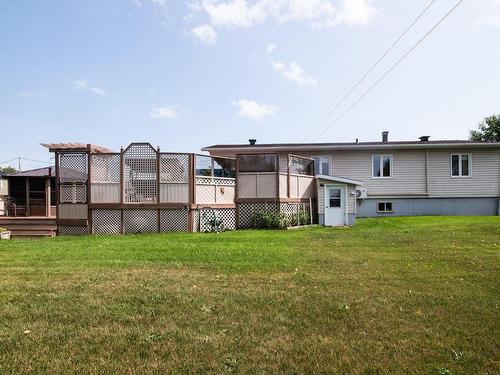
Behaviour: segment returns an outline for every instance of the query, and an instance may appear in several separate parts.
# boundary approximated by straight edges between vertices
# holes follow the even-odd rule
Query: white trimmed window
[[[471,168],[472,154],[451,154],[450,161],[451,159],[451,177],[471,177]]]
[[[313,157],[314,161],[315,171],[316,174],[325,175],[330,175],[330,162],[331,160],[329,156],[315,156]]]
[[[393,155],[372,155],[372,178],[391,178],[393,173]]]
[[[392,202],[377,202],[377,212],[382,213],[391,213],[395,212],[393,210],[394,203]]]

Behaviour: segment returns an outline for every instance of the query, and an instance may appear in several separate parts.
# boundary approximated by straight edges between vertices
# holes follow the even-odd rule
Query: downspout
[[[429,197],[430,188],[429,190],[429,150],[430,149],[426,148],[425,160],[425,164],[426,168],[425,167],[426,185],[426,193]]]

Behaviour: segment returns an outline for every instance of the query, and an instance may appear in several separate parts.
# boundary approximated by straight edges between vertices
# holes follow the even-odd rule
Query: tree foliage
[[[480,142],[500,142],[500,115],[493,115],[484,118],[484,119],[478,126],[478,130],[474,130],[470,131],[470,140]]]
[[[17,172],[18,171],[14,168],[10,166],[6,166],[8,167],[0,167],[0,175],[4,174],[8,174]]]

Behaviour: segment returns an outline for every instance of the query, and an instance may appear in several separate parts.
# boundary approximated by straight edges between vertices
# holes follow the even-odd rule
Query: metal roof
[[[225,144],[209,146],[202,149],[204,151],[212,151],[216,150],[223,151],[233,151],[240,150],[257,152],[266,150],[271,151],[290,150],[292,149],[301,151],[312,150],[336,150],[376,149],[391,148],[435,148],[458,147],[476,147],[480,148],[485,147],[500,148],[500,142],[477,142],[465,140],[438,140],[434,141],[401,141],[379,142],[348,142],[326,143],[286,143],[264,144],[257,144],[253,145],[247,144]]]
[[[355,180],[349,178],[339,177],[337,176],[319,175],[314,176],[319,180],[324,180],[349,184],[358,186],[362,186],[365,184],[361,181]]]
[[[87,151],[90,149],[90,153],[112,153],[113,151],[109,149],[99,146],[91,144],[77,143],[49,143],[47,144],[41,143],[42,146],[48,148],[50,152],[69,151]]]
[[[44,168],[39,168],[30,170],[22,171],[4,175],[4,177],[44,177],[55,176],[55,168],[53,167],[42,167]]]

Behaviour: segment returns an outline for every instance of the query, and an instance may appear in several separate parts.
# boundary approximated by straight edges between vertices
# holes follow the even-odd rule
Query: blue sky
[[[308,134],[431,0],[411,1],[381,0],[120,0],[98,1],[68,0],[0,1],[0,162],[19,156],[39,160],[49,160],[49,155],[38,142],[80,142],[97,144],[115,149],[134,141],[148,141],[166,151],[198,151],[201,147],[217,143],[240,143],[256,137],[260,143],[274,142],[379,140],[381,130],[389,130],[391,140],[415,139],[421,135],[431,135],[433,139],[462,139],[486,115],[500,112],[498,89],[500,85],[500,0],[465,0],[450,17],[374,90],[339,122],[324,132],[326,127],[449,10],[458,0],[437,0],[418,23],[346,102],[313,135]],[[42,165],[25,162],[24,168]]]

